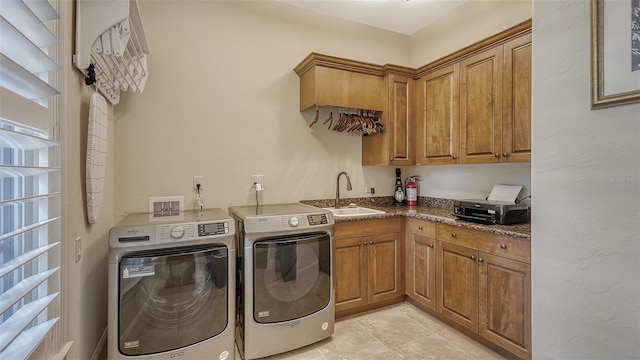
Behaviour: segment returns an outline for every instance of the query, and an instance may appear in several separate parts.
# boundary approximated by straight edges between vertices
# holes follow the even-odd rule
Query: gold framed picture
[[[605,107],[640,102],[640,0],[591,0],[591,108],[595,109]]]

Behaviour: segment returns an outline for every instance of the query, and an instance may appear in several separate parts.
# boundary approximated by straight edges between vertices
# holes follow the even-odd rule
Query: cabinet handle
[[[472,259],[470,260],[476,260],[476,258],[473,254],[470,258]]]
[[[456,233],[452,233],[451,236],[451,237],[456,238],[457,236],[457,234]]]
[[[500,247],[502,249],[507,249],[507,245],[505,244],[501,244]]]
[[[428,244],[429,249],[430,248],[433,248],[435,246],[432,244]]]
[[[508,157],[508,153],[504,152],[506,153],[503,153],[503,157],[506,157],[504,158]]]
[[[483,258],[479,257],[481,258],[478,258],[478,262],[481,263],[483,263]]]
[[[423,230],[423,226],[421,225],[419,225],[418,228],[419,230]]]

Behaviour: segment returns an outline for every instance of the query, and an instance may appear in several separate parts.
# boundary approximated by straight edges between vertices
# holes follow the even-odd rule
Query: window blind
[[[62,309],[61,248],[62,226],[60,143],[55,130],[60,117],[62,100],[56,87],[61,78],[58,64],[61,52],[58,48],[59,15],[53,4],[46,0],[0,0],[0,359],[27,359],[37,353],[38,357],[49,358],[60,351],[62,343]]]

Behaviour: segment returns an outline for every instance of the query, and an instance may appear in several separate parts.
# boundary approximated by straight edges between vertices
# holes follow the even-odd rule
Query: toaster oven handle
[[[477,220],[494,224],[496,223],[496,220],[491,218],[485,217],[474,216],[459,214],[454,214],[458,217],[463,219],[476,220]]]

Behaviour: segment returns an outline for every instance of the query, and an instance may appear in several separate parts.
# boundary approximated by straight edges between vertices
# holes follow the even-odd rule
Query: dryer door
[[[134,253],[122,257],[119,262],[118,348],[121,353],[128,356],[150,354],[173,350],[198,343],[215,336],[226,328],[228,321],[228,248],[223,245],[209,245],[197,247],[185,247]]]
[[[326,233],[313,233],[273,239],[265,239],[255,242],[253,247],[254,263],[253,286],[254,320],[259,323],[273,323],[297,319],[314,313],[325,308],[329,303],[331,296],[331,243],[330,236]]]

